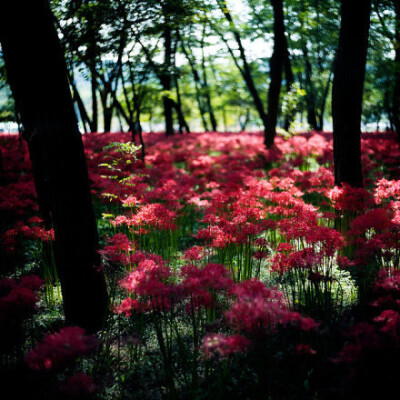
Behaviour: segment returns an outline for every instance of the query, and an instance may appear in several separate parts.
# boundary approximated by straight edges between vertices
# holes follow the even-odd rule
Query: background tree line
[[[325,0],[242,0],[238,8],[238,2],[218,0],[137,1],[125,0],[51,0],[51,5],[66,58],[69,82],[81,127],[85,131],[110,131],[113,120],[115,129],[123,126],[139,135],[143,122],[147,129],[163,124],[168,135],[177,129],[181,132],[199,129],[209,131],[254,127],[264,128],[270,138],[276,124],[288,130],[295,119],[316,130],[323,130],[331,116],[330,104],[335,56],[338,45],[340,24],[340,2]],[[371,12],[370,43],[365,81],[363,122],[395,129],[400,125],[398,114],[400,85],[396,65],[400,63],[399,47],[398,2],[390,0],[374,0]],[[10,104],[4,104],[1,118],[10,119]]]

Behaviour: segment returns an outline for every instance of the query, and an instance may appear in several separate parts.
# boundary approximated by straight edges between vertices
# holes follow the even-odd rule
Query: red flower
[[[240,335],[227,336],[223,334],[207,334],[203,339],[201,349],[206,358],[217,357],[225,357],[235,353],[243,353],[249,347],[250,343],[246,338]]]
[[[44,340],[28,353],[25,360],[28,366],[32,369],[38,370],[43,369],[49,370],[58,368],[67,364],[73,361],[80,356],[84,355],[94,347],[94,342],[92,337],[85,334],[85,331],[79,327],[67,327],[56,333],[47,335]]]
[[[72,397],[76,397],[80,398],[94,393],[97,389],[97,387],[89,376],[81,372],[77,373],[66,380],[61,386],[61,391]]]

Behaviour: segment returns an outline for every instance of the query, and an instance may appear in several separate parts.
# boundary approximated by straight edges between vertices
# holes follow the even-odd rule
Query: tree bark
[[[172,50],[171,31],[169,11],[164,6],[164,17],[165,19],[163,36],[164,34],[164,63],[160,79],[163,87],[163,91],[166,92],[162,97],[163,101],[164,112],[165,122],[165,128],[166,136],[171,136],[174,134],[173,123],[173,102],[171,98],[170,99],[171,93],[171,72]]]
[[[97,68],[96,63],[97,51],[97,47],[95,33],[92,27],[94,25],[92,16],[89,12],[87,15],[88,21],[88,49],[87,53],[89,60],[89,67],[91,82],[92,111],[91,129],[91,133],[98,132],[98,114],[97,91],[98,87],[97,78]]]
[[[67,323],[80,325],[91,331],[101,328],[104,322],[108,305],[108,297],[103,273],[97,269],[100,262],[97,251],[98,241],[97,227],[92,205],[85,159],[81,136],[79,132],[67,78],[67,71],[56,29],[53,24],[53,17],[47,0],[16,0],[3,7],[3,20],[0,26],[0,37],[8,78],[24,129],[24,136],[27,141],[39,200],[52,222],[55,230],[55,257],[63,294],[64,308]],[[15,31],[15,23],[18,19],[20,28]]]
[[[274,14],[274,49],[270,61],[270,83],[268,95],[268,112],[265,130],[264,142],[267,148],[270,148],[274,143],[279,107],[279,99],[281,87],[283,69],[285,57],[285,50],[287,51],[284,22],[283,4],[283,0],[271,0]]]
[[[179,86],[178,78],[175,74],[174,79],[176,92],[177,100],[174,104],[177,113],[179,125],[179,133],[183,135],[185,129],[186,133],[190,133],[190,129],[188,124],[184,116],[182,109],[182,104],[180,91]]]
[[[318,130],[315,101],[315,93],[314,86],[312,80],[312,67],[309,58],[307,49],[305,44],[303,51],[303,56],[305,63],[305,79],[306,93],[307,117],[307,121],[312,130]]]
[[[292,88],[294,81],[294,77],[291,62],[290,57],[287,40],[286,35],[285,38],[285,44],[284,67],[285,72],[286,88],[287,93],[289,93],[292,89]],[[294,115],[287,115],[285,118],[284,125],[284,130],[288,132],[292,121],[294,117]]]
[[[206,24],[205,26],[204,24],[203,29],[201,44],[201,54],[202,56],[201,63],[203,75],[202,86],[210,119],[211,126],[213,131],[216,132],[217,130],[217,123],[212,105],[211,100],[210,90],[208,84],[206,67],[205,63],[204,42],[206,30]]]
[[[344,182],[352,186],[359,187],[363,185],[361,158],[361,121],[363,88],[364,82],[370,20],[371,0],[342,0],[341,11],[341,23],[339,43],[334,72],[332,95],[333,136],[334,154],[335,185],[340,185]]]

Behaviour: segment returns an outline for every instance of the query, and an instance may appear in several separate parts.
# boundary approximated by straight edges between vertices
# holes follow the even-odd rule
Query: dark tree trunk
[[[206,25],[204,25],[201,43],[201,49],[202,57],[201,64],[202,68],[203,76],[202,88],[203,90],[210,119],[211,126],[213,131],[216,132],[217,130],[217,124],[214,112],[212,105],[211,100],[210,90],[208,84],[206,67],[205,62],[204,46],[205,30]]]
[[[98,131],[98,115],[97,94],[97,83],[96,78],[95,65],[90,67],[90,69],[92,77],[91,78],[91,84],[92,106],[92,113],[91,128],[91,132],[93,133]]]
[[[333,135],[334,155],[335,184],[340,186],[343,182],[360,188],[363,184],[361,158],[361,121],[363,88],[364,82],[370,20],[371,0],[342,0],[341,13],[341,23],[339,45],[335,64],[332,94]]]
[[[178,116],[179,128],[179,133],[183,135],[185,129],[186,133],[190,133],[190,129],[184,116],[182,109],[182,105],[180,92],[178,78],[179,77],[175,76],[175,85],[177,100],[177,102],[173,102]]]
[[[104,322],[108,305],[108,298],[103,273],[97,269],[100,262],[97,252],[98,240],[96,222],[91,201],[86,164],[81,136],[78,130],[77,123],[67,79],[67,72],[56,30],[53,24],[53,17],[47,0],[16,0],[3,7],[3,20],[0,26],[0,39],[9,81],[24,128],[24,136],[27,141],[39,200],[52,222],[55,230],[55,256],[62,288],[65,314],[67,323],[80,325],[92,331],[101,328]],[[19,29],[15,30],[15,21],[19,22]]]
[[[91,128],[91,132],[98,132],[98,113],[97,92],[98,88],[97,75],[97,67],[96,63],[97,51],[96,35],[94,29],[93,30],[94,22],[91,13],[87,13],[88,23],[88,30],[87,34],[88,42],[87,46],[88,46],[87,54],[89,59],[89,69],[91,81],[92,112]]]
[[[303,52],[303,56],[305,63],[305,79],[306,93],[307,117],[307,121],[312,130],[318,130],[315,102],[315,92],[312,80],[312,67],[309,59],[308,52],[306,47],[304,47]]]
[[[285,45],[284,66],[285,74],[286,86],[286,90],[288,94],[291,90],[294,82],[294,78],[290,57],[288,46],[286,36],[285,37]],[[294,117],[294,115],[287,115],[285,118],[284,124],[284,128],[287,132],[289,130],[291,123]]]
[[[285,56],[285,51],[287,51],[284,22],[283,4],[283,0],[271,0],[274,14],[274,49],[270,61],[270,83],[268,95],[268,112],[264,141],[265,145],[269,148],[274,144],[279,107],[279,100],[282,78],[282,74]]]
[[[245,131],[247,126],[249,122],[250,115],[250,111],[249,108],[246,108],[246,112],[244,116],[242,114],[239,119],[239,123],[241,131]],[[241,118],[244,117],[244,119]]]
[[[385,91],[384,98],[384,108],[387,115],[387,117],[389,121],[389,126],[388,128],[392,131],[394,131],[393,110],[393,108],[391,103],[390,100],[392,97],[390,93],[390,88],[388,83]]]
[[[111,130],[112,119],[113,113],[113,107],[106,107],[103,109],[104,127],[104,132],[110,132]]]
[[[394,0],[396,18],[395,27],[396,25],[395,34],[395,42],[396,46],[395,50],[395,54],[394,69],[395,67],[394,76],[393,104],[393,122],[399,141],[400,139],[400,0]]]
[[[164,10],[165,23],[164,24],[164,65],[161,74],[161,83],[163,87],[163,91],[168,92],[162,96],[163,102],[165,122],[165,126],[166,136],[171,136],[174,134],[173,123],[173,102],[170,97],[171,85],[171,69],[172,53],[171,30],[169,12],[168,10]]]

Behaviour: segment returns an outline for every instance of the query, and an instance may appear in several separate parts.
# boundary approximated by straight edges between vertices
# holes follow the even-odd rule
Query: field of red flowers
[[[334,187],[332,135],[311,132],[277,140],[274,149],[264,150],[262,133],[236,133],[198,133],[167,138],[158,133],[145,134],[146,164],[139,160],[127,133],[87,134],[83,136],[101,243],[102,265],[111,299],[110,315],[101,332],[92,337],[79,327],[64,327],[61,310],[62,298],[52,252],[53,230],[45,228],[39,217],[27,148],[13,135],[0,136],[2,167],[0,174],[0,278],[0,374],[16,393],[27,391],[31,398],[167,399],[326,399],[383,398],[396,388],[400,353],[400,150],[393,134],[376,133],[362,135],[364,188]]]

